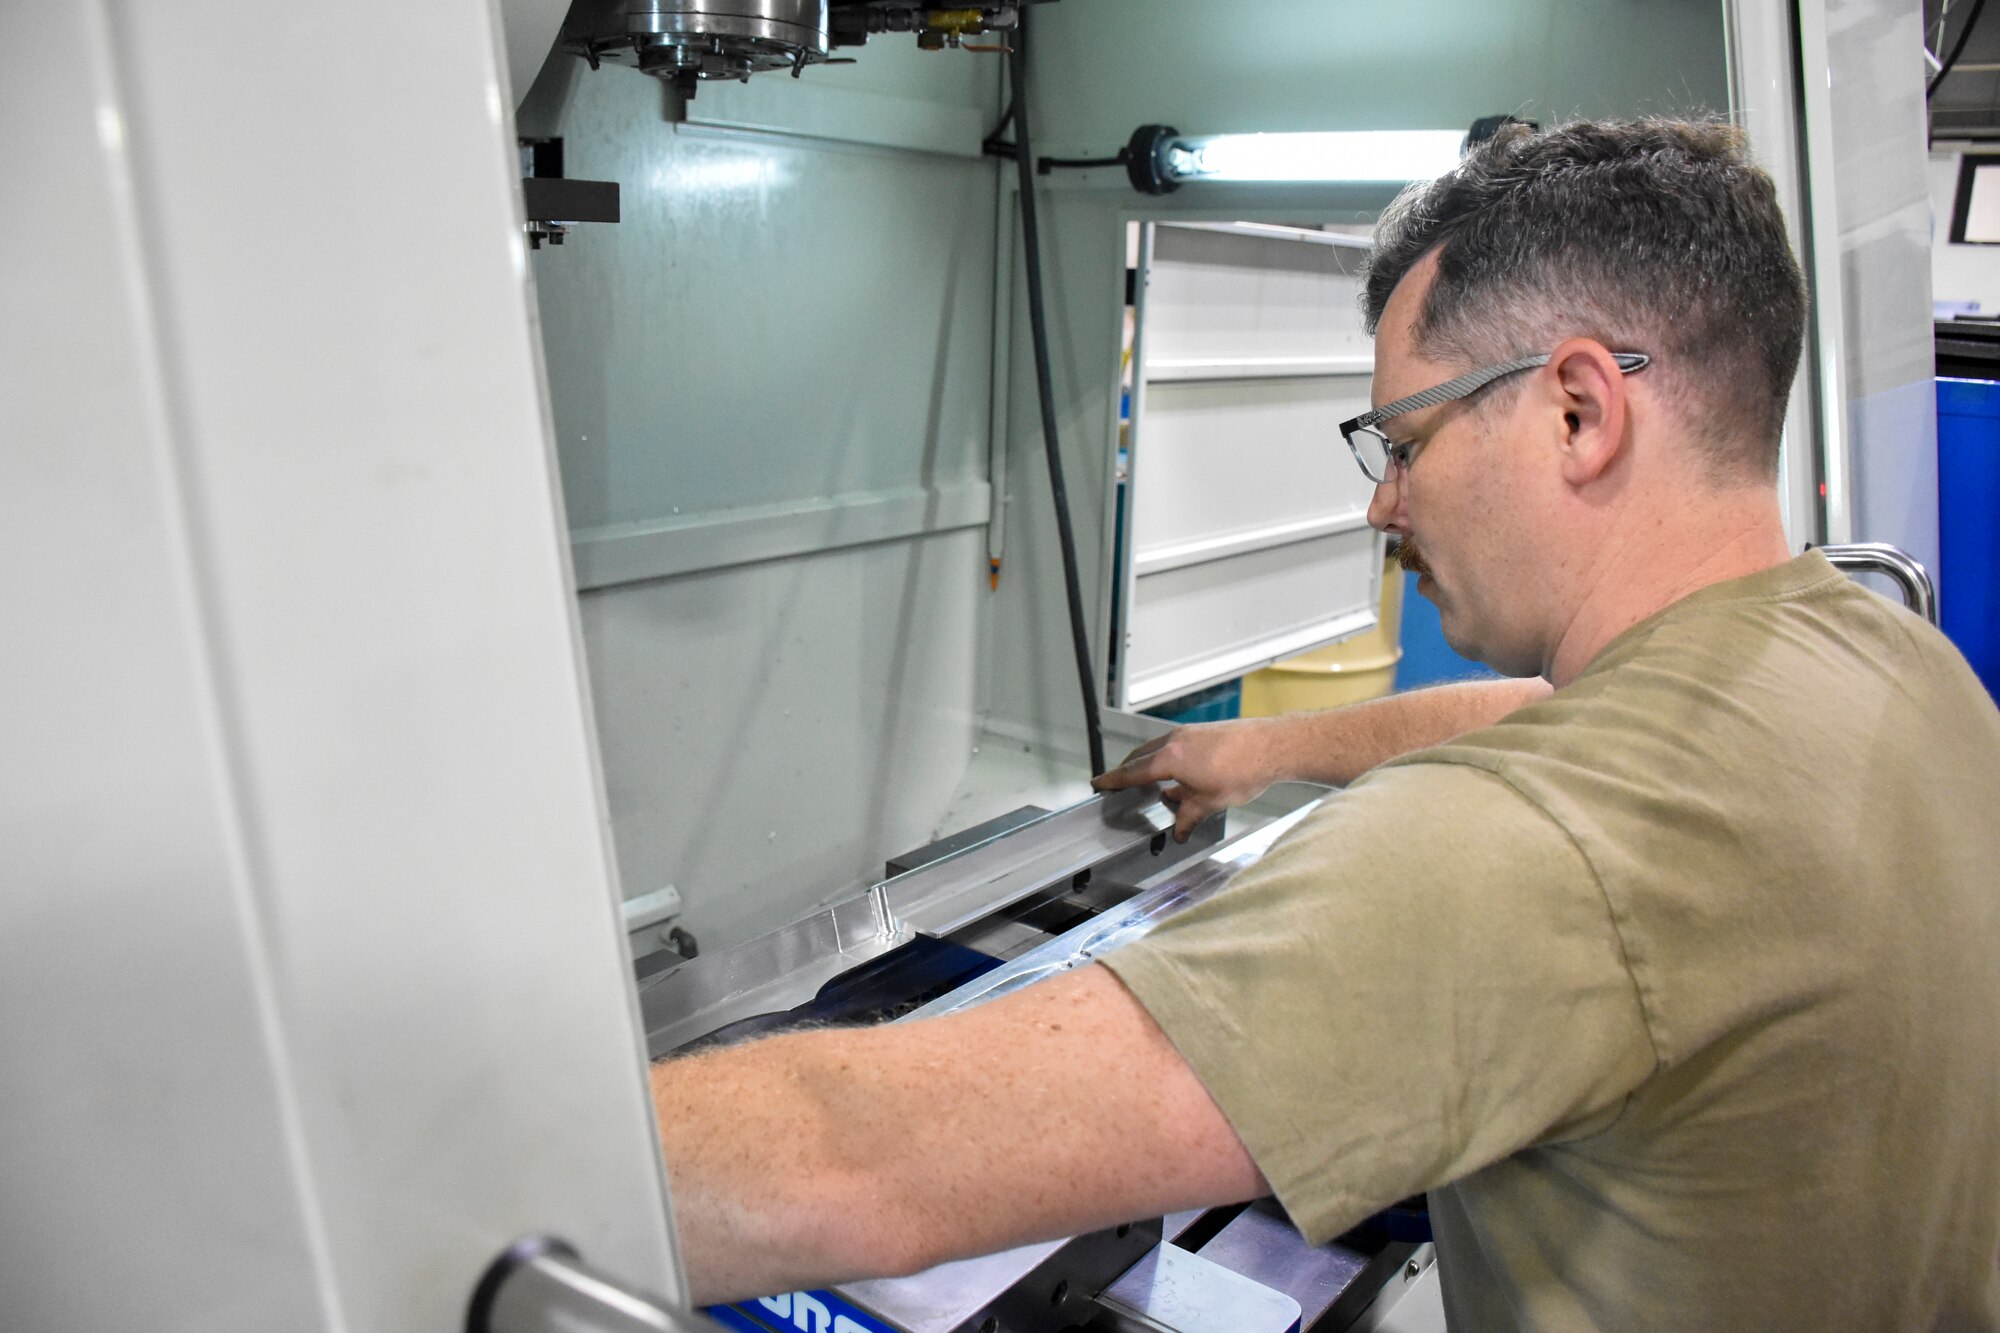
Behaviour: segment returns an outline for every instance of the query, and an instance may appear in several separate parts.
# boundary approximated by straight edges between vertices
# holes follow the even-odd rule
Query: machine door
[[[137,1329],[299,1333],[459,1329],[492,1259],[524,1235],[560,1236],[597,1267],[672,1298],[682,1292],[617,902],[522,248],[520,196],[491,6],[482,0],[358,1],[307,14],[243,0],[156,7],[44,0],[0,10],[0,166],[59,221],[0,254],[0,609],[7,627],[7,689],[0,693],[0,1258],[0,1328],[38,1333]],[[309,60],[268,60],[245,50],[248,35]]]
[[[1123,709],[1147,707],[1374,627],[1382,567],[1382,538],[1365,523],[1371,489],[1338,434],[1337,423],[1368,408],[1372,354],[1356,302],[1366,241],[1348,235],[1258,223],[1142,223],[1139,232],[1127,443],[1128,463],[1112,702]]]

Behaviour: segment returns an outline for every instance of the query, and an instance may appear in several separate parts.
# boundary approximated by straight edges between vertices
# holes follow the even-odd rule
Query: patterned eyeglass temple
[[[1414,411],[1466,397],[1501,377],[1547,364],[1553,357],[1544,354],[1510,360],[1472,371],[1441,384],[1369,411],[1341,424],[1341,431],[1344,436],[1357,428],[1372,427],[1381,422]],[[1618,352],[1611,355],[1622,373],[1629,374],[1644,368],[1651,361],[1648,353]]]

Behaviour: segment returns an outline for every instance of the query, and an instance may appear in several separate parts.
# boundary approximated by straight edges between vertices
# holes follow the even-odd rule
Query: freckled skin
[[[1214,1103],[1150,1018],[1111,973],[1091,965],[964,1013],[912,1023],[784,1036],[655,1065],[652,1080],[683,1249],[696,1300],[708,1303],[864,1276],[915,1271],[944,1259],[1072,1234],[1187,1207],[1259,1197],[1268,1187]]]

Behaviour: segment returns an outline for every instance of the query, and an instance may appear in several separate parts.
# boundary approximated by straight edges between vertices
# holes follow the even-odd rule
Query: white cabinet
[[[1382,543],[1364,517],[1372,490],[1338,434],[1337,422],[1368,409],[1372,354],[1358,308],[1359,268],[1366,244],[1353,236],[1263,224],[1143,223],[1138,246],[1127,485],[1118,618],[1119,648],[1113,702],[1122,709],[1146,707],[1367,629],[1376,623]]]

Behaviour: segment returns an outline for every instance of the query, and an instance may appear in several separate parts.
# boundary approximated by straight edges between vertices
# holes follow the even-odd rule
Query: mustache
[[[1412,538],[1405,536],[1400,541],[1396,554],[1397,561],[1404,570],[1420,575],[1426,575],[1432,572],[1421,550]]]

